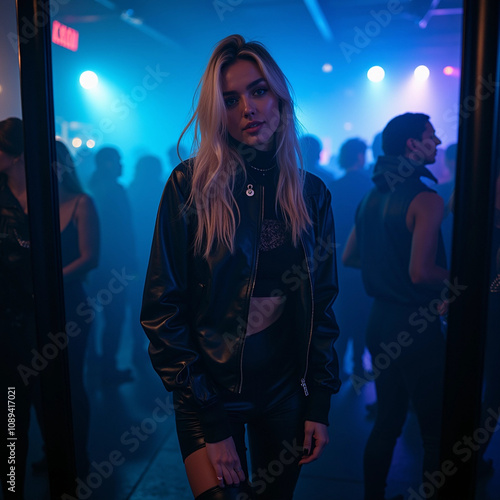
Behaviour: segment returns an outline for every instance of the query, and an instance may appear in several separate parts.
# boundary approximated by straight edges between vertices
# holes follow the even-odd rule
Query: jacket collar
[[[258,150],[253,147],[238,141],[230,136],[229,137],[229,143],[242,157],[246,166],[252,165],[259,168],[267,168],[276,163],[276,149],[274,148],[268,151],[264,151]]]
[[[439,182],[426,166],[419,161],[413,160],[409,158],[401,156],[387,156],[379,156],[376,164],[374,168],[372,179],[378,189],[385,191],[391,188],[396,178],[407,179],[418,179],[421,177],[426,177],[437,183]]]

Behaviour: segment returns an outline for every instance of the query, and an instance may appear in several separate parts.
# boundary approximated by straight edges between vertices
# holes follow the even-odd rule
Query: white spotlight
[[[98,78],[96,74],[92,71],[84,71],[80,76],[80,77],[79,81],[81,86],[87,90],[96,88],[98,84]]]
[[[420,81],[424,81],[428,79],[429,78],[430,72],[428,68],[424,65],[419,65],[414,71],[414,76],[416,80]]]
[[[373,66],[369,70],[368,69],[367,76],[370,81],[375,83],[383,80],[385,76],[385,72],[383,68],[379,66]]]

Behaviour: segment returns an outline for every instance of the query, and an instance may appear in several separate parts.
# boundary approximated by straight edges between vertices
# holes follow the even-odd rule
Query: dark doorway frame
[[[17,0],[18,39],[22,109],[25,143],[25,158],[31,253],[38,350],[43,355],[44,347],[54,343],[49,334],[56,334],[67,346],[59,223],[58,183],[55,168],[55,135],[51,54],[51,21],[49,0]],[[39,371],[43,419],[41,423],[47,459],[51,498],[60,499],[63,494],[74,494],[76,474],[67,350],[59,347],[55,356],[46,356],[47,364]]]

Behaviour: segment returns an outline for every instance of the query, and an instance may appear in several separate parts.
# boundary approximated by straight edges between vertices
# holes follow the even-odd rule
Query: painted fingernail
[[[309,450],[308,448],[304,448],[303,451],[303,456],[309,456]]]

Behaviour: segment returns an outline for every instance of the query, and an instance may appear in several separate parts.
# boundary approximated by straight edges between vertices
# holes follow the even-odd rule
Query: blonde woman
[[[258,42],[246,42],[240,35],[226,37],[216,46],[200,83],[197,108],[185,131],[194,126],[194,158],[175,167],[166,185],[159,209],[145,287],[141,321],[149,338],[152,363],[168,391],[173,391],[178,438],[187,474],[194,497],[199,500],[237,498],[284,500],[292,498],[301,466],[318,459],[328,441],[328,417],[331,394],[339,390],[338,364],[333,345],[339,331],[331,308],[337,293],[333,222],[329,194],[322,181],[300,169],[300,157],[293,104],[287,80],[267,50]],[[245,444],[245,430],[248,438],[252,474],[249,478]]]

